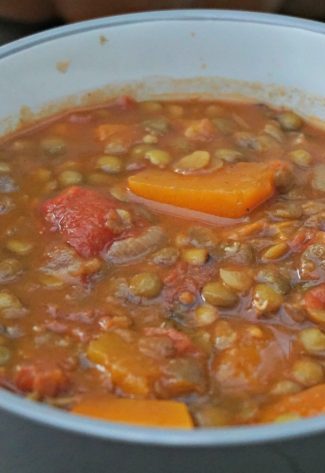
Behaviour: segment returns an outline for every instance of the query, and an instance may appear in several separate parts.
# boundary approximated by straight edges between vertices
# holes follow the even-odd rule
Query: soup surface
[[[325,132],[306,123],[293,112],[272,109],[262,104],[198,101],[138,103],[128,97],[121,97],[101,107],[62,115],[5,139],[0,146],[0,385],[12,391],[78,414],[121,422],[184,428],[278,422],[325,412]]]

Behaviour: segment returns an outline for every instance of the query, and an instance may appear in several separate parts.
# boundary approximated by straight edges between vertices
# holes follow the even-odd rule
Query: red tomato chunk
[[[321,284],[321,285],[315,287],[308,291],[305,296],[305,303],[308,308],[315,309],[325,309],[325,284]]]
[[[55,366],[48,366],[39,362],[37,363],[32,363],[23,365],[19,368],[15,379],[17,388],[23,392],[36,393],[40,398],[49,397],[53,397],[64,392],[68,386],[68,378],[60,368]]]
[[[114,231],[108,225],[108,221],[111,213],[116,207],[115,202],[102,194],[91,189],[76,187],[71,187],[54,198],[47,201],[42,205],[42,212],[46,219],[51,225],[51,231],[59,231],[62,235],[65,241],[75,249],[81,256],[86,257],[96,256],[106,247],[111,245],[115,238]]]

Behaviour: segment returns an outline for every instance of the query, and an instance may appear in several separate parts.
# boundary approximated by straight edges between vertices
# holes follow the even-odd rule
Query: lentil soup
[[[183,428],[249,424],[290,420],[325,413],[325,133],[289,110],[276,110],[262,104],[191,100],[179,102],[137,102],[129,97],[121,97],[97,109],[75,110],[4,139],[0,145],[0,381],[1,387],[74,413],[113,421],[155,426]]]

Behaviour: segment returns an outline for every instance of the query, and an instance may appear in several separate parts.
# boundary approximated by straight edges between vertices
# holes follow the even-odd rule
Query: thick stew
[[[325,413],[325,132],[307,123],[292,111],[272,109],[262,104],[191,100],[179,102],[137,102],[128,97],[121,97],[98,108],[72,111],[5,138],[0,144],[0,386],[16,393],[79,414],[120,422],[182,428],[223,426],[292,420]]]

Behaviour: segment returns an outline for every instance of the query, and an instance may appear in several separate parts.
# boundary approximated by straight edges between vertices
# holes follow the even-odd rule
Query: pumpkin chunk
[[[73,413],[96,418],[108,421],[125,423],[146,426],[166,428],[175,428],[190,429],[193,427],[193,423],[185,403],[175,401],[155,400],[104,398],[88,399],[82,401],[73,408]]]
[[[97,339],[90,342],[87,352],[89,359],[93,362],[102,365],[108,370],[115,385],[126,393],[147,396],[150,392],[153,381],[159,376],[159,369],[154,361],[142,354],[135,343],[128,343],[118,334],[111,332],[102,335]]]
[[[180,207],[207,213],[222,217],[239,218],[247,214],[274,194],[273,167],[262,163],[237,163],[207,174],[180,175],[172,172],[153,169],[148,169],[130,177],[128,183],[131,190],[135,194],[144,198]]]

